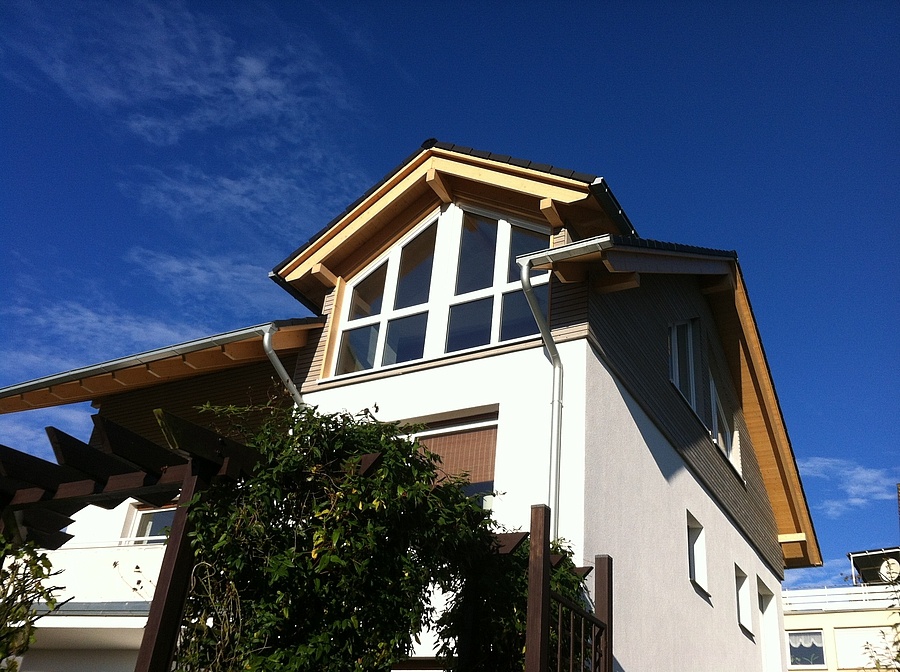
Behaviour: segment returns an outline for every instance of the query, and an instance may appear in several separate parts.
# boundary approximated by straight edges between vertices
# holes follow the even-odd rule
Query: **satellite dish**
[[[882,563],[879,569],[879,577],[886,583],[895,583],[900,577],[900,562],[893,558],[887,558]]]

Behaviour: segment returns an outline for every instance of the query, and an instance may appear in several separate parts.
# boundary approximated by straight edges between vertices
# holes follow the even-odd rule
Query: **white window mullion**
[[[508,260],[511,236],[511,228],[509,222],[504,219],[498,219],[497,243],[495,253],[494,279],[493,286],[493,308],[491,330],[491,343],[497,343],[500,339],[502,300],[502,292],[507,283],[508,269]]]
[[[449,307],[453,297],[457,263],[459,258],[462,221],[462,210],[454,204],[449,204],[439,220],[435,244],[435,253],[432,283],[432,292],[428,306],[429,314],[425,345],[425,357],[440,356],[444,351],[448,323]]]

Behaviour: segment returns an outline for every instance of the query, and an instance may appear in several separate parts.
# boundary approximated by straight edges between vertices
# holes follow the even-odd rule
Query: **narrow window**
[[[377,315],[381,313],[383,302],[387,263],[380,266],[355,286],[351,302],[350,316],[351,320]]]
[[[750,597],[750,583],[747,574],[736,565],[734,566],[735,578],[735,589],[737,616],[739,625],[749,633],[752,633],[752,615]]]
[[[791,667],[801,668],[810,667],[821,667],[825,665],[825,660],[822,631],[818,630],[788,632],[788,642]]]
[[[695,364],[694,329],[692,322],[688,321],[672,325],[669,329],[669,356],[670,378],[673,383],[692,407],[696,410],[696,398],[694,368]]]
[[[688,511],[687,520],[688,562],[690,579],[694,584],[707,593],[707,562],[705,532],[703,526]]]
[[[423,304],[428,302],[434,256],[434,251],[437,228],[437,224],[433,223],[429,227],[403,248],[400,260],[394,310]]]
[[[733,432],[727,412],[720,400],[713,377],[710,374],[711,417],[712,423],[711,432],[713,440],[730,460],[732,452],[732,442]]]
[[[778,621],[777,604],[774,593],[757,577],[757,590],[760,626],[759,625],[760,649],[763,663],[762,672],[779,672],[783,670],[783,666],[780,642],[781,638]]]

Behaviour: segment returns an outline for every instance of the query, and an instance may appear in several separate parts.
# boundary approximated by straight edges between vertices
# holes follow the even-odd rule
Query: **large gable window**
[[[335,376],[453,353],[536,335],[538,331],[521,287],[516,256],[549,247],[550,228],[532,223],[513,221],[495,215],[449,205],[444,212],[415,229],[351,283],[341,325],[341,334]],[[534,275],[535,292],[545,313],[547,309],[549,272],[539,272]]]

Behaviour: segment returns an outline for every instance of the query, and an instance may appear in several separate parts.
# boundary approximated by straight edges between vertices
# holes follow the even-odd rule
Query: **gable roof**
[[[349,277],[394,242],[406,231],[443,204],[453,201],[475,204],[547,223],[556,228],[567,227],[582,238],[605,233],[636,235],[635,229],[602,177],[430,139],[310,239],[273,268],[270,277],[316,314],[321,314],[324,298],[341,278]]]

